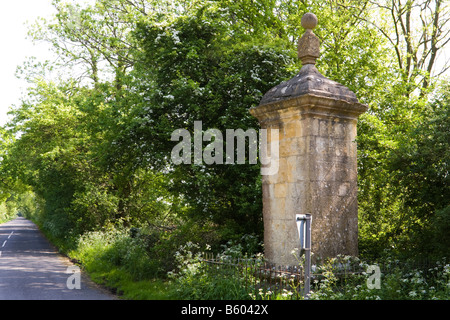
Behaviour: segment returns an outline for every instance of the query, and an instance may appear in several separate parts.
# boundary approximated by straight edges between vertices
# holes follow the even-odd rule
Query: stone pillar
[[[279,168],[277,173],[272,175],[263,175],[262,179],[265,257],[270,261],[277,264],[296,264],[297,261],[292,252],[299,247],[299,242],[295,219],[296,214],[310,213],[312,217],[312,244],[313,262],[321,258],[332,257],[339,254],[358,255],[357,174],[356,126],[358,116],[367,110],[366,106],[359,103],[354,93],[344,86],[324,77],[315,67],[315,61],[319,56],[319,40],[312,31],[318,23],[315,14],[308,13],[303,16],[301,22],[306,31],[298,42],[298,55],[303,65],[299,73],[293,78],[273,88],[265,94],[258,106],[249,110],[259,121],[262,129],[268,129],[268,138],[272,129],[279,129]]]

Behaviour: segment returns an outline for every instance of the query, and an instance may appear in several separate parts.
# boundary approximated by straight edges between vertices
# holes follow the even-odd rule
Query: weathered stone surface
[[[315,64],[316,59],[320,57],[320,51],[319,49],[320,41],[316,35],[310,30],[306,30],[306,31],[303,37],[299,39],[298,44],[298,57],[302,62],[303,65],[311,64]]]
[[[308,94],[320,97],[326,97],[346,101],[350,103],[358,103],[358,99],[354,93],[346,87],[321,75],[315,66],[311,64],[308,64],[303,66],[299,73],[293,78],[276,86],[267,92],[263,97],[260,103],[262,105],[280,101],[297,97]]]
[[[307,13],[302,17],[301,22],[302,27],[306,29],[305,33],[303,35],[298,42],[298,58],[301,60],[303,65],[312,64],[314,65],[316,60],[320,55],[320,40],[312,31],[317,25],[318,21],[316,16],[311,13]]]
[[[303,15],[301,19],[301,24],[303,28],[308,29],[313,29],[317,26],[318,22],[318,20],[314,13],[307,13]]]
[[[269,129],[274,128],[279,130],[279,169],[276,175],[263,175],[263,213],[265,232],[265,255],[271,261],[278,264],[297,264],[292,252],[299,247],[299,242],[295,220],[295,214],[311,213],[312,217],[312,245],[313,259],[331,257],[339,254],[358,255],[357,197],[356,126],[358,116],[367,110],[366,106],[359,103],[356,95],[347,88],[322,76],[313,64],[305,64],[297,76],[271,89],[262,99],[259,106],[251,109],[250,113],[259,120],[262,128]],[[309,27],[313,27],[317,22],[304,22]]]

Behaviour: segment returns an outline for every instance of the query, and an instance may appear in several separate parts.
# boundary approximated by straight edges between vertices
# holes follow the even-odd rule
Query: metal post
[[[305,254],[304,279],[304,295],[305,299],[308,299],[310,291],[310,281],[311,259],[311,221],[312,219],[311,214],[297,214],[296,219],[297,227],[299,235],[301,254]]]
[[[312,217],[311,219],[311,214],[306,214],[305,239],[305,249],[304,247],[305,253],[305,284],[304,293],[305,299],[309,299],[310,289],[310,282],[311,260],[311,223]]]

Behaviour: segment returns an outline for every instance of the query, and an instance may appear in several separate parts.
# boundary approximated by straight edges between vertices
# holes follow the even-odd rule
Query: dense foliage
[[[370,1],[302,1],[246,0],[146,1],[100,0],[85,6],[54,0],[58,13],[53,21],[40,20],[30,28],[30,35],[37,41],[46,41],[52,44],[59,59],[51,63],[25,64],[18,74],[29,80],[31,85],[20,106],[10,112],[15,118],[0,131],[0,221],[19,213],[33,219],[67,252],[73,251],[83,263],[120,265],[137,280],[164,274],[176,267],[176,250],[190,241],[217,250],[226,242],[252,239],[242,244],[251,253],[259,252],[263,232],[261,190],[258,164],[221,165],[193,164],[174,165],[170,156],[175,143],[170,136],[177,128],[194,132],[194,121],[202,121],[203,129],[258,129],[258,123],[248,112],[271,87],[293,76],[301,67],[295,56],[296,41],[301,34],[300,19],[305,12],[312,11],[318,16],[319,24],[315,31],[321,40],[322,55],[317,65],[324,75],[349,87],[370,109],[358,122],[358,145],[360,252],[367,257],[382,256],[388,250],[404,256],[448,257],[450,245],[449,130],[450,87],[442,77],[432,77],[436,67],[433,54],[449,43],[444,36],[448,27],[448,8],[440,1],[434,1],[441,15],[435,15],[428,1],[411,1],[392,8],[395,19],[386,14],[390,4],[376,6]],[[422,32],[401,27],[402,19],[411,19],[422,5]],[[420,34],[423,41],[410,39]],[[398,34],[388,33],[390,25]]]

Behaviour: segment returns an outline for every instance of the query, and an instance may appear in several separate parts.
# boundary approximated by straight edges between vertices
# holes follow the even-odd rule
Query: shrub
[[[245,288],[244,280],[236,270],[229,269],[229,273],[221,269],[219,270],[209,266],[201,260],[203,253],[200,253],[200,247],[190,241],[185,245],[180,247],[176,254],[177,266],[176,270],[170,272],[169,277],[174,283],[174,294],[178,299],[199,300],[216,300],[220,299],[231,300],[242,300],[251,298]]]
[[[89,232],[80,237],[78,241],[76,250],[72,251],[70,255],[81,262],[84,268],[90,272],[94,272],[107,269],[119,269],[125,271],[134,280],[140,280],[150,278],[155,274],[154,264],[148,257],[145,246],[140,240],[131,238],[126,230],[118,229],[109,229],[111,230]]]

